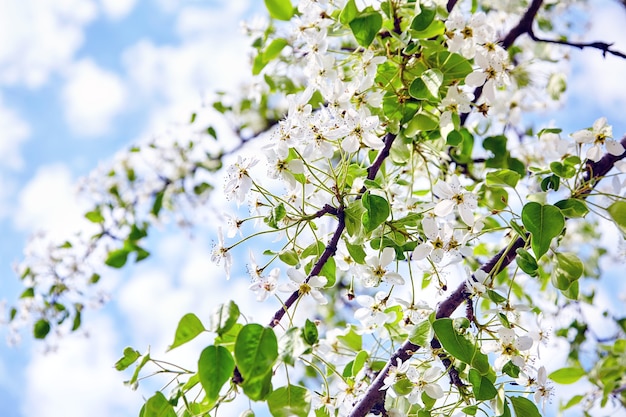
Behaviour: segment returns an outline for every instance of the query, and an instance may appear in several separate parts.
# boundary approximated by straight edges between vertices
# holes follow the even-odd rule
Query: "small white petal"
[[[453,210],[455,203],[451,200],[447,199],[441,201],[435,206],[434,211],[435,215],[442,217],[449,215]]]
[[[624,153],[625,149],[622,144],[614,140],[606,140],[605,143],[606,148],[609,153],[613,155],[618,156],[622,155]]]

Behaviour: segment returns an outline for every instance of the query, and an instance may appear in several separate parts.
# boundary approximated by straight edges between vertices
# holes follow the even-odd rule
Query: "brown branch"
[[[336,214],[338,221],[337,227],[330,241],[306,278],[305,282],[307,282],[314,276],[318,275],[326,263],[336,252],[338,242],[345,228],[345,215],[343,207],[339,207]],[[279,310],[277,310],[269,324],[270,327],[275,327],[280,321],[289,308],[297,301],[300,296],[299,290],[295,290],[290,296]]]
[[[531,4],[516,26],[509,31],[506,37],[502,39],[501,44],[503,48],[507,49],[523,34],[532,32],[532,25],[537,14],[544,0],[533,0]]]
[[[305,282],[309,282],[310,278],[319,274],[326,263],[336,252],[338,242],[345,228],[345,214],[343,206],[336,208],[327,204],[320,210],[314,214],[314,217],[320,217],[327,213],[335,215],[338,220],[337,227],[330,241],[306,278]],[[371,180],[375,178],[385,159],[389,156],[390,150],[396,135],[387,132],[383,140],[385,144],[375,160],[367,170],[367,178]],[[290,307],[297,301],[300,296],[299,290],[295,290],[285,302],[283,306],[275,313],[269,325],[272,328],[277,325]],[[359,198],[366,191],[365,186],[360,192]]]
[[[591,42],[574,42],[565,40],[551,39],[547,39],[541,38],[535,35],[532,29],[527,32],[532,40],[539,42],[563,45],[572,47],[577,48],[581,50],[585,48],[590,48],[597,49],[602,51],[604,57],[606,57],[607,53],[621,58],[626,59],[626,54],[622,52],[611,49],[614,43],[599,42],[601,41]]]
[[[374,407],[379,408],[384,405],[386,390],[381,389],[391,366],[395,366],[399,358],[403,362],[411,358],[413,352],[419,350],[419,346],[407,340],[390,358],[385,366],[376,377],[367,390],[363,398],[356,405],[348,417],[365,417]],[[609,172],[617,161],[626,158],[626,151],[618,156],[607,154],[598,162],[588,161],[583,176],[584,182],[579,186],[586,187],[590,183],[592,188]],[[499,252],[486,263],[481,266],[480,270],[495,275],[505,269],[516,257],[518,248],[524,247],[525,238],[519,236],[512,244]],[[468,295],[466,282],[462,282],[451,295],[438,306],[436,313],[436,319],[450,317],[455,310],[467,299]],[[451,367],[447,366],[452,382],[456,385],[455,379],[456,371],[451,371]],[[573,192],[583,198],[590,192],[583,193],[575,191]],[[626,148],[626,135],[621,141],[622,145]],[[435,346],[440,343],[436,341]],[[458,382],[462,383],[459,378]]]

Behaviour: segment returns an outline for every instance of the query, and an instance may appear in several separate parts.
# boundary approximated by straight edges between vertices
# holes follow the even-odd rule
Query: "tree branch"
[[[527,32],[531,39],[537,42],[542,42],[547,43],[564,45],[577,48],[579,49],[590,48],[598,49],[602,51],[604,58],[607,53],[621,58],[626,59],[626,54],[622,52],[611,49],[612,43],[611,44],[604,42],[597,41],[595,42],[575,42],[564,40],[560,40],[556,39],[554,40],[541,38],[535,35],[532,29]]]
[[[421,347],[407,340],[390,358],[383,369],[378,374],[367,390],[363,398],[356,405],[348,417],[364,417],[374,408],[380,408],[384,403],[386,391],[382,389],[385,378],[388,374],[390,367],[395,365],[398,359],[405,362]],[[581,187],[593,188],[612,168],[617,161],[626,158],[626,151],[618,156],[607,154],[598,162],[587,161]],[[513,243],[500,251],[486,263],[479,269],[487,273],[497,274],[509,265],[516,257],[518,248],[524,247],[525,238],[518,237]],[[463,281],[450,296],[439,305],[436,311],[436,319],[450,317],[455,310],[467,299],[467,284]],[[584,193],[573,191],[582,198],[585,198],[591,190]],[[626,135],[620,142],[626,147]],[[454,373],[451,373],[452,383],[456,383],[454,379]],[[591,187],[586,186],[591,182]]]
[[[345,214],[343,205],[337,208],[331,206],[327,204],[320,210],[314,214],[314,217],[320,217],[327,213],[335,215],[338,220],[337,227],[330,241],[306,278],[305,282],[309,282],[310,278],[319,274],[326,263],[336,252],[338,242],[345,228]],[[389,155],[391,147],[396,137],[397,136],[388,132],[383,139],[385,144],[375,160],[367,170],[367,179],[374,180],[384,161]],[[269,325],[272,328],[277,325],[290,307],[297,301],[300,296],[299,290],[295,290],[285,302],[283,306],[275,313]],[[365,186],[360,192],[359,198],[366,191]]]

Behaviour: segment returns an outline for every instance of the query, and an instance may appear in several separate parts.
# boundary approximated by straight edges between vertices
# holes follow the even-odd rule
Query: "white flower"
[[[508,65],[508,57],[506,51],[500,47],[497,47],[488,53],[478,52],[475,57],[475,62],[479,67],[465,77],[465,84],[471,87],[483,87],[483,96],[492,104],[495,100],[495,89],[509,84],[509,79],[507,71]]]
[[[269,295],[273,295],[275,293],[280,272],[280,268],[275,268],[270,271],[268,276],[257,275],[253,282],[248,288],[257,294],[257,301],[265,301]]]
[[[375,149],[383,149],[384,143],[374,132],[379,123],[378,116],[372,116],[364,107],[359,111],[350,108],[345,114],[344,117],[345,126],[348,132],[342,141],[341,145],[344,150],[349,153],[358,151],[362,145]]]
[[[533,344],[532,338],[525,336],[518,337],[513,329],[505,328],[501,328],[498,330],[499,340],[485,343],[481,348],[482,353],[498,352],[500,355],[496,360],[493,367],[499,372],[507,362],[510,361],[518,367],[523,368],[525,364],[524,358],[520,355],[521,351],[529,350]]]
[[[553,394],[553,389],[552,385],[547,383],[547,375],[545,367],[541,366],[537,373],[537,378],[536,382],[537,388],[533,396],[536,403],[539,404],[541,403],[542,411],[545,412],[545,405]]]
[[[586,151],[586,158],[595,162],[599,161],[603,157],[602,146],[604,144],[608,153],[618,156],[625,152],[623,145],[612,138],[612,126],[607,124],[607,120],[604,116],[595,121],[592,128],[578,131],[571,134],[572,138],[579,143],[587,143],[594,144]]]
[[[386,313],[388,298],[388,293],[380,291],[374,297],[367,295],[360,295],[356,297],[356,300],[362,307],[356,310],[353,316],[362,323],[365,328],[376,328],[391,320],[395,319],[395,314]]]
[[[413,404],[416,404],[419,400],[423,391],[432,399],[438,399],[444,396],[443,389],[435,382],[441,377],[442,372],[439,368],[433,367],[429,368],[422,372],[420,372],[414,367],[410,367],[406,374],[408,379],[416,385],[408,397],[408,401]]]
[[[388,247],[386,247],[381,251],[379,256],[374,255],[366,256],[365,261],[366,265],[360,266],[361,278],[365,287],[371,287],[378,286],[383,281],[387,282],[394,285],[403,285],[405,281],[399,273],[388,271],[385,267],[395,259],[395,249]]]
[[[229,253],[230,248],[225,247],[223,235],[221,226],[218,229],[218,243],[213,249],[211,257],[211,260],[219,265],[223,260],[226,273],[228,280],[230,277],[230,271],[232,264],[232,256],[230,252]]]
[[[452,237],[453,230],[448,225],[444,223],[443,227],[439,227],[438,223],[434,218],[427,216],[422,221],[422,228],[428,240],[418,245],[414,250],[412,255],[412,259],[419,260],[423,259],[429,256],[433,262],[437,263],[441,262],[445,253],[444,249],[448,240]]]
[[[433,187],[433,193],[441,199],[434,208],[435,215],[440,216],[446,216],[451,213],[456,206],[462,220],[469,226],[474,225],[474,211],[477,207],[477,199],[474,194],[464,191],[460,184],[459,180],[457,176],[452,176],[449,183],[441,181],[437,182]]]
[[[245,199],[252,185],[252,180],[249,174],[249,170],[259,162],[256,158],[243,158],[239,155],[236,163],[229,167],[228,172],[229,176],[224,189],[227,199],[235,198],[238,204],[241,204]]]
[[[379,390],[386,390],[391,387],[395,384],[397,380],[406,374],[410,367],[410,363],[408,361],[403,363],[400,358],[396,358],[396,365],[391,365],[383,381],[384,385]]]
[[[454,86],[450,86],[445,97],[440,104],[443,109],[440,119],[440,129],[442,137],[446,138],[450,132],[455,129],[452,118],[453,114],[469,113],[471,109],[471,102],[473,98],[473,94],[464,92],[456,85]]]
[[[292,268],[287,271],[287,274],[292,281],[280,287],[280,291],[289,292],[298,291],[300,296],[311,295],[320,305],[324,305],[328,303],[327,298],[318,290],[327,284],[327,278],[320,276],[311,276],[308,281],[306,276],[302,271]]]

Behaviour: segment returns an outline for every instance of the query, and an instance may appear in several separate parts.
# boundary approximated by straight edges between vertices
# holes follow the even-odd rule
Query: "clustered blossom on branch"
[[[604,118],[566,140],[555,127],[531,133],[519,117],[529,98],[547,88],[532,77],[547,68],[561,71],[554,54],[532,57],[531,21],[557,21],[564,9],[534,0],[527,9],[498,2],[476,2],[471,13],[468,2],[406,1],[301,0],[295,9],[289,0],[265,2],[274,20],[254,31],[253,84],[257,86],[239,107],[217,102],[214,107],[227,115],[252,114],[234,128],[240,134],[250,129],[250,120],[264,120],[269,131],[253,137],[258,144],[254,155],[245,155],[243,144],[235,162],[225,167],[223,192],[238,208],[228,218],[227,240],[219,227],[217,242],[208,257],[225,267],[225,276],[240,279],[235,260],[245,244],[262,240],[262,249],[250,244],[249,287],[259,302],[276,303],[276,312],[267,327],[246,321],[246,312],[233,302],[221,305],[208,326],[187,315],[180,322],[172,348],[191,340],[205,328],[218,335],[199,357],[198,372],[172,371],[178,389],[169,403],[159,392],[147,402],[175,412],[173,402],[192,415],[210,413],[239,394],[268,404],[271,414],[315,415],[363,417],[369,413],[395,416],[508,415],[525,411],[538,416],[554,392],[539,351],[550,335],[535,317],[543,311],[543,318],[586,297],[579,282],[599,261],[601,250],[580,253],[570,237],[577,224],[593,224],[590,207],[622,226],[623,190],[597,198],[590,192],[625,152]],[[148,163],[153,172],[139,194],[135,159],[121,162],[98,187],[98,208],[91,216],[111,244],[106,264],[120,267],[131,253],[139,259],[148,253],[138,245],[162,208],[175,211],[193,191],[200,211],[204,208],[200,199],[211,185],[194,181],[199,172],[218,170],[223,153],[200,152],[202,139],[162,154],[172,163],[164,171]],[[125,351],[118,368],[125,369],[141,356]],[[152,358],[144,355],[131,381]],[[288,374],[287,383],[275,376],[282,365]],[[251,216],[240,217],[240,206],[247,203]],[[529,141],[545,152],[529,152]],[[530,296],[532,288],[546,294]],[[105,226],[117,218],[114,230]]]

